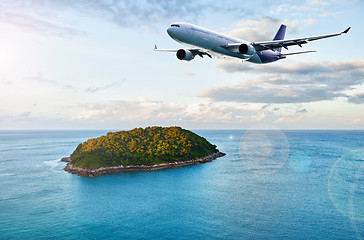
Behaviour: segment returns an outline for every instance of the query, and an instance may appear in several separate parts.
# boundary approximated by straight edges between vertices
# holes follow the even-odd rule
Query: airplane
[[[284,40],[286,29],[286,25],[282,24],[274,37],[272,41],[250,42],[220,33],[188,23],[180,22],[172,23],[167,30],[168,35],[177,42],[193,47],[190,49],[158,49],[156,44],[154,50],[158,51],[175,52],[178,59],[180,60],[191,61],[197,55],[203,58],[204,54],[212,59],[212,55],[224,58],[224,57],[242,59],[242,61],[248,61],[254,63],[261,64],[274,62],[281,59],[285,59],[286,56],[298,54],[315,52],[317,51],[307,51],[288,53],[281,53],[281,49],[285,48],[287,51],[289,46],[297,45],[302,48],[302,45],[312,41],[341,35],[347,33],[351,27],[349,27],[345,30],[343,32],[312,37]]]

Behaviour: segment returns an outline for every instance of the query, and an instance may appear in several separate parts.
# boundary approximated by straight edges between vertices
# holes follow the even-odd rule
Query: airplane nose
[[[168,29],[167,27],[167,32],[170,37],[174,39],[179,38],[180,34],[179,29],[175,27],[169,27]]]
[[[172,31],[173,31],[171,27],[170,27],[168,28],[167,29],[167,33],[171,36]]]

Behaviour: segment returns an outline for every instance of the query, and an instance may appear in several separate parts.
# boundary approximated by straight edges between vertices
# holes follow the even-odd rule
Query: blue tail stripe
[[[282,24],[279,29],[274,38],[272,39],[275,40],[283,40],[285,36],[286,29],[286,25]]]
[[[285,36],[286,29],[286,25],[282,24],[279,29],[278,31],[273,39],[273,41],[276,40],[283,40]],[[276,48],[275,50],[279,52],[281,52],[281,46],[280,48]]]

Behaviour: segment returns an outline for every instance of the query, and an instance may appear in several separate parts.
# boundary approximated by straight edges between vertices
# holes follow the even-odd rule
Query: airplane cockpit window
[[[180,25],[176,24],[172,24],[171,27],[180,27]]]

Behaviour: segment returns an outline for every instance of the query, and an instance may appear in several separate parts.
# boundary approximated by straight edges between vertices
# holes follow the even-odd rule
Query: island
[[[129,131],[124,131],[110,132],[103,136],[96,138],[90,139],[83,143],[79,144],[70,157],[62,158],[62,161],[68,162],[64,170],[80,176],[84,176],[91,177],[106,174],[128,171],[142,171],[155,170],[167,168],[175,168],[195,164],[210,162],[216,158],[226,155],[220,152],[215,145],[211,144],[204,138],[188,130],[183,129],[180,127],[147,127],[145,128],[136,128]]]

